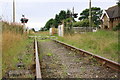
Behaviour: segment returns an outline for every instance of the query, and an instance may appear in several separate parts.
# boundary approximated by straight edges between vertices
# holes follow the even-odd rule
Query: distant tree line
[[[64,11],[66,10],[61,10],[60,13],[55,15],[55,18],[52,18],[47,21],[43,29],[42,27],[42,30],[49,30],[49,28],[53,27],[58,28],[58,24],[59,25],[64,22],[65,27],[88,27],[89,25],[89,9],[87,9],[83,10],[80,14],[79,12],[80,17],[79,18],[78,17],[79,21],[75,21],[75,20],[71,15],[72,12],[70,10]],[[102,12],[101,8],[97,7],[93,7],[91,8],[92,12],[92,26],[94,27],[98,27],[100,24],[101,23],[100,18],[102,14]]]
[[[44,29],[45,28],[47,28],[47,30],[52,27],[58,28],[58,24],[59,25],[65,20],[71,17],[70,13],[71,15],[71,11],[70,10],[64,11],[66,10],[61,10],[59,14],[56,14],[54,20],[53,18],[49,19],[45,25]],[[43,29],[43,28],[42,27],[42,29]]]
[[[79,20],[81,21],[79,21],[74,23],[73,26],[75,27],[79,26],[80,27],[88,27],[89,25],[89,9],[87,9],[83,10],[80,14]],[[97,7],[93,7],[91,8],[92,16],[92,26],[94,27],[98,27],[100,24],[101,23],[100,18],[102,14],[102,12],[101,8]]]

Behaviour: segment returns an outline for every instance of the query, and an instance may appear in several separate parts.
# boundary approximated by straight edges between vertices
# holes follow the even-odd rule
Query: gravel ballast
[[[41,64],[42,76],[44,78],[117,78],[118,76],[118,72],[112,70],[112,69],[104,67],[96,62],[96,60],[90,57],[86,57],[79,54],[81,53],[76,53],[72,51],[67,49],[61,45],[54,42],[50,40],[39,40],[40,59]]]

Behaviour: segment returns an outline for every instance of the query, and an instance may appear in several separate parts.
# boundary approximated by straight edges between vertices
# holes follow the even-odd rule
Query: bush
[[[120,30],[120,23],[115,27],[114,26],[113,30],[116,31]]]
[[[73,24],[73,27],[89,27],[89,20],[87,19],[85,19],[78,22],[74,22]],[[92,22],[92,27],[96,27],[97,26],[93,23]]]
[[[73,23],[73,26],[76,27],[88,27],[89,25],[89,20],[86,19],[78,22]]]

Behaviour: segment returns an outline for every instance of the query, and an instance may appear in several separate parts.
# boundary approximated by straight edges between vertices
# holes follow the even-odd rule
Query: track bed
[[[67,49],[61,45],[54,42],[50,40],[40,40],[39,43],[40,55],[41,53],[40,57],[41,65],[42,74],[42,78],[117,78],[118,76],[118,72],[112,70],[112,69],[101,66],[103,65],[98,64],[96,60],[90,57],[86,57],[84,56]]]

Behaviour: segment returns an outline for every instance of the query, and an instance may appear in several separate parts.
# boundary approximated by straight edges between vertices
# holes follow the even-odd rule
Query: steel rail
[[[35,47],[35,56],[36,68],[36,80],[42,80],[41,72],[39,59],[38,54],[38,43],[36,37],[35,38],[35,43],[34,41]]]
[[[94,54],[89,52],[75,47],[63,42],[56,40],[51,39],[54,41],[63,45],[67,48],[68,48],[81,52],[82,55],[84,55],[88,56],[86,55],[91,56],[94,58],[100,63],[104,66],[106,66],[119,72],[120,72],[120,64],[111,60],[105,58]]]

